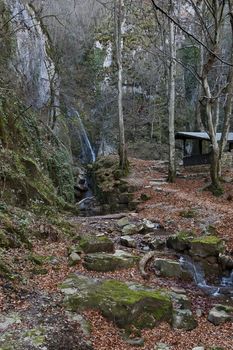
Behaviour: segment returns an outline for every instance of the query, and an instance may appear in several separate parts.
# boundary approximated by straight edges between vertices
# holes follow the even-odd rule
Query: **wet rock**
[[[152,328],[157,324],[163,321],[171,321],[172,306],[170,298],[164,291],[156,290],[146,290],[142,285],[140,290],[133,290],[125,283],[114,280],[98,280],[79,275],[73,275],[61,285],[61,289],[66,295],[64,302],[68,310],[75,312],[87,309],[95,309],[100,311],[104,316],[123,328],[133,325],[138,329],[147,328]],[[76,290],[76,293],[72,295],[65,293],[67,288]]]
[[[143,219],[143,224],[144,230],[148,231],[146,232],[154,230],[156,227],[156,225],[149,220],[145,219]]]
[[[88,253],[92,253],[103,252],[110,253],[114,252],[114,245],[113,243],[108,237],[104,236],[97,236],[93,234],[94,235],[86,235],[83,237],[81,239],[79,243],[79,248],[82,249],[83,252]]]
[[[84,257],[84,264],[83,262],[84,267],[88,269],[88,270],[105,272],[110,271],[114,271],[119,269],[130,268],[138,264],[139,257],[135,256],[124,251],[118,250],[113,254],[99,253],[89,254]]]
[[[156,258],[154,264],[155,268],[159,271],[159,275],[163,277],[168,277],[181,278],[187,280],[192,278],[189,272],[184,270],[178,261],[175,261],[170,259],[160,258]]]
[[[220,252],[218,259],[218,260],[221,265],[223,269],[223,270],[228,269],[233,269],[233,256],[222,254]]]
[[[216,326],[229,321],[233,321],[233,308],[228,306],[217,304],[219,305],[215,305],[210,311],[208,317],[208,321],[212,323]]]
[[[70,266],[73,266],[77,264],[81,261],[81,257],[75,252],[74,252],[70,254],[68,258],[68,261]]]
[[[203,258],[213,256],[217,256],[220,254],[219,253],[223,252],[224,246],[223,241],[222,239],[217,237],[218,236],[212,236],[208,235],[210,236],[203,236],[196,238],[191,241],[191,248],[189,253],[193,256],[198,256]]]
[[[121,218],[121,219],[117,221],[117,226],[121,228],[123,228],[125,226],[129,225],[130,223],[128,218],[126,217],[125,217]]]
[[[136,246],[137,244],[135,239],[130,236],[122,236],[120,240],[121,245],[125,246],[126,247],[132,248],[136,248]]]

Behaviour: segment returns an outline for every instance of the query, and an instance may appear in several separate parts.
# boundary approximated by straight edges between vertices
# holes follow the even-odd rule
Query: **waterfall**
[[[81,157],[84,163],[94,163],[96,160],[95,152],[94,152],[93,148],[89,139],[85,128],[78,112],[77,110],[71,109],[71,112],[69,113],[71,116],[75,116],[77,119],[78,124],[79,128],[79,135],[82,151],[82,155]]]
[[[218,296],[222,294],[228,294],[232,295],[233,293],[233,270],[231,273],[229,277],[222,277],[220,281],[219,285],[209,285],[206,281],[204,272],[199,264],[193,261],[190,257],[186,256],[181,256],[179,262],[180,260],[180,264],[183,269],[190,272],[195,282],[199,288],[200,288],[206,293],[213,296]]]

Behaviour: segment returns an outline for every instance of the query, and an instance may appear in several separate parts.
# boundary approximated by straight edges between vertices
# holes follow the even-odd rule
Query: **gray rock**
[[[233,308],[231,307],[218,304],[219,305],[215,305],[210,311],[208,317],[208,321],[212,323],[217,326],[218,325],[222,324],[229,321],[233,321]]]
[[[136,248],[136,246],[137,244],[135,239],[130,236],[122,236],[120,240],[121,245],[131,248]]]
[[[99,253],[91,254],[87,254],[84,258],[84,264],[83,262],[84,267],[88,269],[88,270],[97,271],[101,272],[114,271],[118,269],[130,268],[137,265],[139,259],[140,258],[136,256],[121,250],[117,250],[114,254]]]
[[[191,241],[191,244],[190,255],[204,258],[208,257],[213,256],[217,257],[223,250],[224,249],[224,245],[223,240],[216,236],[212,236],[211,235],[207,236],[203,236],[196,238]]]
[[[156,343],[154,350],[171,350],[171,347],[168,345],[164,343],[158,343],[157,345]]]
[[[126,343],[133,346],[137,346],[139,347],[144,345],[144,339],[142,338],[135,338],[131,339],[127,339],[126,342]]]
[[[74,252],[70,254],[68,260],[70,266],[73,266],[77,264],[81,261],[81,257],[76,253]]]
[[[172,292],[170,294],[173,302],[174,304],[174,308],[179,309],[188,309],[192,306],[191,305],[189,298],[184,294],[180,294]]]
[[[121,219],[117,221],[117,226],[121,228],[123,228],[125,226],[130,224],[129,219],[126,217],[125,217],[121,218]]]
[[[168,294],[167,296],[163,290],[147,290],[142,284],[140,290],[133,290],[125,283],[115,280],[98,280],[89,278],[85,276],[73,274],[61,287],[63,293],[69,288],[76,289],[76,293],[71,295],[65,294],[65,298],[64,303],[69,311],[78,312],[87,309],[93,309],[98,310],[107,318],[116,323],[119,327],[126,328],[130,325],[134,325],[137,329],[148,328],[152,328],[159,323],[163,321],[171,322],[172,303]]]
[[[138,229],[137,225],[133,224],[129,224],[125,226],[124,226],[122,230],[122,233],[125,235],[131,235],[136,234],[138,233]]]
[[[179,262],[170,259],[160,258],[156,258],[155,261],[154,265],[155,267],[159,272],[160,276],[165,277],[170,277],[181,278],[187,280],[192,278],[189,272],[188,271],[184,271]]]
[[[193,350],[204,350],[206,349],[202,346],[199,346],[192,349]]]
[[[112,241],[107,236],[101,235],[103,236],[98,236],[94,234],[93,235],[89,234],[91,235],[86,235],[83,237],[81,239],[79,243],[79,248],[80,248],[86,253],[90,253],[105,252],[110,253],[114,252],[114,245]]]
[[[68,312],[66,312],[67,316],[68,316],[69,320],[73,321],[78,322],[83,333],[86,338],[90,338],[91,336],[91,326],[90,322],[87,321],[82,315],[74,313]]]
[[[188,331],[191,330],[195,329],[197,326],[197,322],[194,318],[191,310],[189,309],[177,309],[173,311],[173,318],[172,325],[174,329],[183,329]]]

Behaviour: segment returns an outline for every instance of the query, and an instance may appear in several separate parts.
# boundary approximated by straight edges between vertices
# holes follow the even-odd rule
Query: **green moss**
[[[146,328],[151,328],[161,321],[170,321],[172,312],[172,305],[169,297],[162,291],[151,291],[143,289],[137,290],[130,289],[128,285],[120,281],[108,280],[98,284],[97,284],[85,290],[83,294],[75,295],[69,297],[69,306],[73,311],[85,308],[91,308],[100,310],[103,315],[114,322],[119,326],[125,328],[129,327],[133,325],[139,329]]]
[[[192,243],[200,243],[205,244],[218,245],[223,243],[222,239],[216,236],[210,235],[206,235],[208,236],[203,236],[196,238],[195,237],[192,241]]]

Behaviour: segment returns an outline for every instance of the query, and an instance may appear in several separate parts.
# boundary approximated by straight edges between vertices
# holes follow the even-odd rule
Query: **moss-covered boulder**
[[[208,321],[212,323],[217,326],[226,322],[233,321],[233,307],[228,306],[219,304],[216,304],[210,311],[208,317]]]
[[[97,236],[94,234],[90,234],[83,236],[80,241],[78,247],[85,253],[92,253],[103,252],[110,253],[114,252],[114,245],[112,241],[106,236]]]
[[[130,268],[136,266],[138,262],[139,258],[139,257],[136,256],[126,252],[124,251],[118,250],[113,254],[99,253],[89,254],[84,257],[84,264],[83,262],[84,267],[88,269],[89,270],[103,272],[114,271],[119,269]]]
[[[181,231],[176,234],[169,237],[168,236],[167,243],[167,247],[171,249],[173,249],[180,252],[183,252],[191,248],[190,242],[193,238],[193,233],[188,231]]]
[[[184,270],[178,261],[173,260],[169,259],[161,258],[156,258],[155,261],[154,265],[155,267],[158,271],[159,275],[163,277],[167,277],[180,278],[186,280],[192,279],[192,277],[189,272]]]
[[[88,308],[100,310],[103,315],[118,325],[119,327],[128,328],[133,325],[140,329],[153,327],[162,321],[171,321],[172,309],[172,304],[169,296],[164,291],[158,290],[149,290],[142,286],[140,290],[135,290],[125,283],[112,280],[108,280],[100,281],[77,275],[70,278],[61,287],[62,291],[66,294],[65,303],[68,309],[72,311],[80,311]]]
[[[203,258],[213,256],[217,256],[224,251],[224,243],[222,239],[216,236],[208,235],[210,236],[203,236],[196,238],[191,241],[191,245],[190,254],[193,256],[198,256]]]

